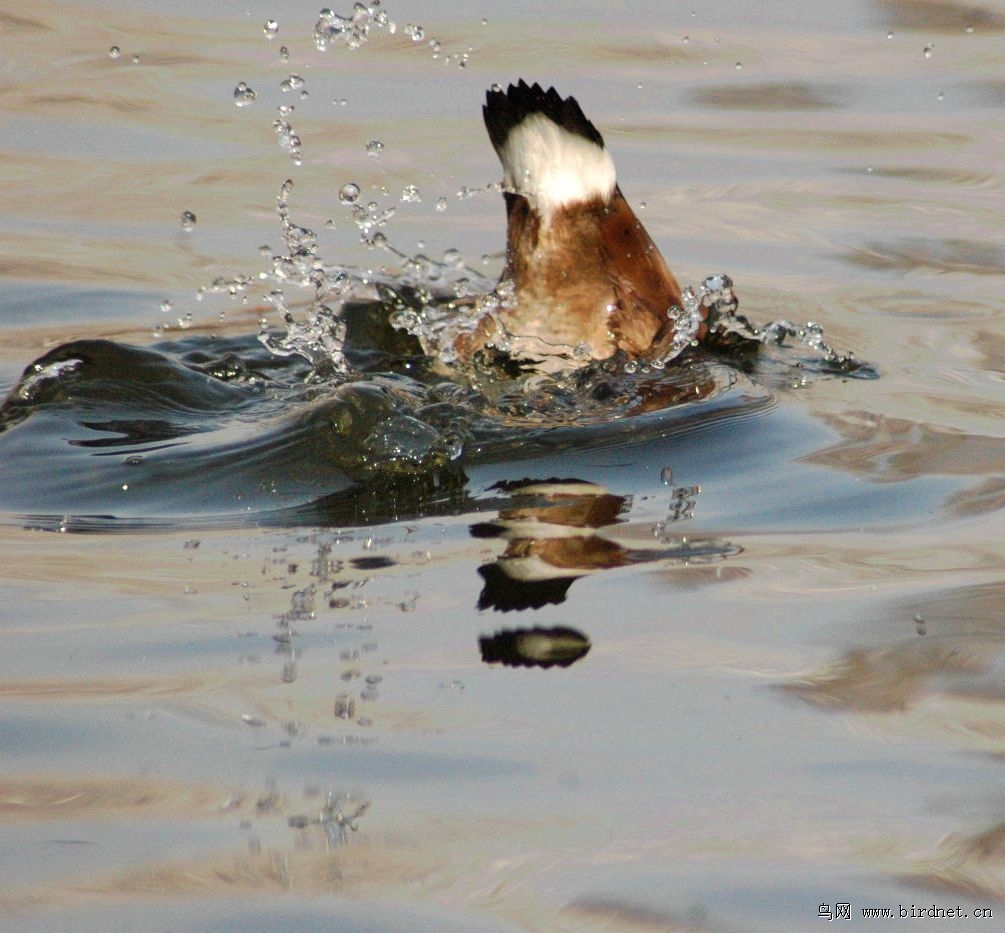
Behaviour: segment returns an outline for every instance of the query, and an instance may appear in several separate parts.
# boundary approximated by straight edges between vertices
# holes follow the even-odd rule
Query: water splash
[[[341,301],[352,293],[354,283],[352,275],[344,267],[327,267],[318,256],[317,235],[313,230],[294,223],[290,216],[288,201],[294,186],[292,179],[286,179],[277,197],[277,208],[286,252],[272,257],[270,272],[263,276],[282,286],[290,286],[313,290],[312,299],[298,316],[289,306],[282,287],[273,289],[267,299],[279,312],[286,329],[284,334],[273,333],[264,323],[258,339],[272,352],[282,356],[297,354],[312,363],[311,380],[328,380],[348,372],[349,367],[342,352],[347,329],[340,316]]]
[[[314,40],[316,48],[324,53],[334,46],[341,45],[353,50],[361,49],[370,39],[372,30],[384,30],[390,35],[397,34],[397,26],[380,4],[380,0],[370,0],[369,3],[356,2],[351,13],[347,15],[339,14],[328,8],[322,9],[314,29]],[[435,37],[429,36],[422,25],[409,22],[402,28],[402,33],[416,45],[425,45],[433,59],[445,64],[463,68],[467,66],[473,49],[469,47],[462,51],[444,55],[442,42]]]
[[[723,274],[706,277],[702,282],[699,300],[702,307],[706,308],[711,346],[742,351],[744,342],[768,353],[774,352],[783,366],[790,370],[810,370],[824,374],[869,379],[878,378],[878,373],[872,366],[856,359],[852,351],[841,352],[825,341],[823,326],[811,320],[802,325],[783,319],[758,325],[738,313],[738,302],[732,290],[732,280]],[[804,350],[810,350],[810,356],[801,355]]]
[[[301,149],[302,145],[301,139],[287,118],[295,109],[293,105],[279,105],[278,110],[280,115],[272,124],[280,146],[290,157],[294,164],[298,166],[302,165]]]
[[[237,107],[245,107],[251,104],[256,100],[257,96],[256,92],[246,83],[242,81],[238,83],[233,93],[234,100]]]
[[[323,52],[329,50],[333,44],[340,43],[351,49],[358,49],[365,45],[373,28],[384,29],[393,34],[397,28],[380,5],[380,0],[372,0],[368,5],[360,2],[355,3],[351,14],[344,16],[336,13],[329,8],[322,9],[314,29],[314,40],[316,48]]]

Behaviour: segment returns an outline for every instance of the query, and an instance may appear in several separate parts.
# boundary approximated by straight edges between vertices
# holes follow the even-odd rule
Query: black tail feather
[[[553,87],[546,91],[537,83],[529,85],[521,78],[516,85],[511,84],[507,91],[491,90],[487,92],[483,113],[486,129],[496,152],[500,153],[511,130],[531,114],[540,113],[569,132],[576,134],[600,146],[604,145],[602,136],[584,114],[577,101],[572,97],[563,99]]]

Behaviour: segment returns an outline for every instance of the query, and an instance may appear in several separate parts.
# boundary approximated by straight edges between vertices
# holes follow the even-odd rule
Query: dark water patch
[[[962,239],[933,240],[919,237],[906,237],[888,241],[871,241],[849,252],[845,258],[852,264],[871,269],[903,271],[911,272],[920,270],[988,275],[1002,275],[1005,271],[1005,249],[996,244]]]
[[[981,33],[1005,31],[1005,14],[979,3],[961,3],[954,0],[877,0],[877,5],[882,14],[884,22],[893,28],[923,31],[927,33],[963,33],[968,30]]]
[[[692,101],[700,106],[724,109],[778,111],[809,111],[838,108],[848,101],[848,90],[839,87],[799,82],[765,82],[739,85],[706,86],[695,89],[691,94]]]
[[[842,168],[838,171],[851,174],[882,178],[890,178],[940,188],[944,186],[959,187],[993,187],[1001,184],[1000,176],[987,172],[980,172],[954,167],[918,166],[902,166]]]
[[[200,335],[143,349],[102,340],[76,341],[56,348],[31,365],[0,408],[0,450],[5,472],[0,508],[32,526],[79,530],[243,523],[323,523],[368,524],[418,515],[453,513],[471,507],[466,471],[473,466],[608,447],[674,432],[685,434],[701,424],[770,405],[770,396],[719,362],[697,360],[665,372],[636,377],[593,367],[564,380],[520,381],[486,371],[460,376],[409,350],[400,335],[370,332],[381,327],[363,316],[359,351],[347,345],[353,376],[321,380],[302,357],[271,354],[255,337],[220,339]]]

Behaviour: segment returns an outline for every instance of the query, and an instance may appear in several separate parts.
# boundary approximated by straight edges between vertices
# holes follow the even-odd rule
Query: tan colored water
[[[504,233],[498,194],[455,195],[498,177],[478,111],[486,87],[525,77],[576,95],[615,153],[623,188],[683,282],[728,271],[751,318],[821,322],[830,342],[876,365],[879,381],[815,380],[781,393],[764,423],[765,451],[728,449],[731,463],[692,477],[674,459],[675,482],[702,484],[686,534],[733,548],[712,563],[660,557],[579,578],[563,602],[510,614],[477,608],[480,568],[501,556],[506,543],[468,531],[493,515],[469,513],[361,528],[169,530],[158,534],[72,535],[0,526],[0,873],[0,927],[15,930],[816,930],[820,905],[852,904],[847,929],[873,928],[861,908],[964,907],[970,920],[915,920],[912,928],[995,929],[1005,911],[1005,303],[1005,119],[1005,3],[924,2],[635,4],[392,6],[399,33],[321,54],[310,39],[317,10],[291,1],[223,5],[37,2],[0,10],[0,322],[0,382],[5,391],[30,361],[61,340],[98,335],[138,343],[190,312],[194,327],[222,334],[256,331],[261,298],[194,297],[199,286],[262,269],[258,246],[279,241],[275,193],[292,176],[296,219],[320,231],[326,258],[373,264],[335,195],[347,180],[399,210],[387,234],[404,250],[498,254]],[[668,515],[660,468],[626,443],[610,451],[552,461],[553,469],[636,496],[622,522],[599,533],[625,548],[654,547],[652,525]],[[567,668],[515,669],[481,663],[477,638],[504,628],[562,626],[588,634],[590,653]],[[297,168],[275,142],[275,106],[292,100],[305,163]],[[314,586],[313,618],[297,618],[294,650],[273,639],[298,590]],[[702,432],[680,438],[679,462],[715,464],[722,435]],[[417,21],[442,42],[441,58],[401,33]],[[278,90],[291,71],[306,77],[307,100]],[[232,103],[239,80],[259,92],[251,107]],[[419,186],[421,204],[399,203],[404,184]],[[199,217],[190,235],[179,229],[182,210]],[[260,27],[271,16],[281,29],[270,43]],[[376,160],[363,152],[370,139],[386,144]],[[442,62],[471,48],[467,68]]]

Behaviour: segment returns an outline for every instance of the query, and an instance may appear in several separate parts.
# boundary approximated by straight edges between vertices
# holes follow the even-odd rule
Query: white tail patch
[[[615,166],[610,154],[601,146],[577,134],[569,132],[541,113],[532,113],[510,131],[500,154],[504,172],[504,184],[507,189],[526,197],[537,210],[547,227],[555,210],[597,197],[607,200],[612,196],[616,183]]]

